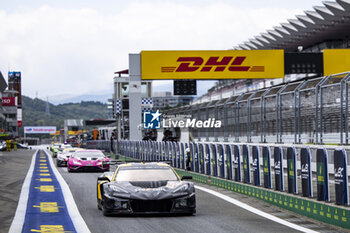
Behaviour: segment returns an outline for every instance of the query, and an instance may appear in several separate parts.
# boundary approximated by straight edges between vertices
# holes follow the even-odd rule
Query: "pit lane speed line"
[[[278,223],[302,232],[312,233],[316,233],[318,232],[289,222],[272,215],[264,212],[248,205],[240,201],[234,199],[218,192],[196,185],[195,184],[195,188],[213,195],[230,203],[249,211],[253,213]]]
[[[45,150],[37,150],[34,155],[24,183],[22,189],[20,198],[14,219],[9,230],[10,233],[25,232],[67,232],[90,232],[85,222],[81,216],[78,210],[68,186],[54,165],[51,156]]]

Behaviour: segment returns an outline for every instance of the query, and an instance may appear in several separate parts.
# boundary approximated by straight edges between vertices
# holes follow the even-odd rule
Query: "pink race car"
[[[104,155],[102,151],[98,150],[79,150],[81,151],[77,151],[70,156],[67,162],[68,172],[79,171],[109,171],[110,167],[109,163],[110,159],[106,156]]]

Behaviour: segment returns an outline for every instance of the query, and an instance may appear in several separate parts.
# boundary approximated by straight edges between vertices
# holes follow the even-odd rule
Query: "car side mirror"
[[[105,177],[98,177],[98,179],[96,180],[101,181],[106,181],[110,182],[109,178],[104,176]]]
[[[181,180],[187,180],[192,179],[192,176],[182,176]]]

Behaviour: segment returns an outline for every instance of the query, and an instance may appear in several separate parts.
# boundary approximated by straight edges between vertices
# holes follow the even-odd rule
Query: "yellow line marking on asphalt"
[[[59,212],[59,208],[63,208],[64,207],[59,207],[57,206],[57,202],[41,202],[39,206],[35,205],[33,205],[33,207],[40,208],[40,212],[44,212],[49,213]]]
[[[50,178],[39,178],[41,179],[36,179],[39,180],[41,182],[52,182],[52,179]]]
[[[31,232],[35,232],[48,233],[66,233],[69,231],[64,231],[64,229],[62,225],[40,225],[41,230],[31,229]]]
[[[48,167],[46,167],[42,166],[44,167],[39,167],[39,169],[48,169]]]
[[[47,164],[46,163],[42,163],[38,166],[47,166]]]
[[[55,189],[53,185],[42,185],[39,187],[35,187],[36,189],[40,189],[40,192],[55,192]]]
[[[46,158],[45,160],[43,159],[42,159],[41,158],[40,162],[47,162]]]
[[[40,170],[40,172],[49,172],[49,170]]]
[[[50,176],[50,173],[40,173],[40,176]]]

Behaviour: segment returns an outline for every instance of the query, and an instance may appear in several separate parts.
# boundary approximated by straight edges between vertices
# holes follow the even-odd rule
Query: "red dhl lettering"
[[[161,72],[193,72],[197,71],[202,72],[212,72],[210,71],[218,72],[222,72],[226,70],[233,72],[238,72],[236,71],[245,72],[264,72],[264,66],[244,66],[242,65],[246,58],[246,56],[239,56],[235,57],[231,56],[226,56],[221,58],[219,57],[210,57],[205,63],[203,57],[178,57],[177,62],[181,63],[177,66],[161,67]]]

